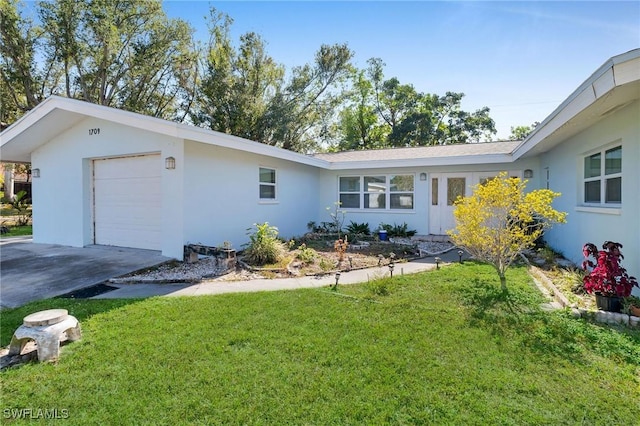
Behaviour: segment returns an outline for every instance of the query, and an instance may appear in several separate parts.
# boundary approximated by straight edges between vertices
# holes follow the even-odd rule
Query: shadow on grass
[[[501,290],[497,280],[474,278],[466,285],[455,290],[467,309],[470,325],[490,330],[491,334],[503,342],[526,348],[539,355],[557,357],[583,365],[589,362],[584,356],[589,350],[602,356],[635,365],[640,365],[640,331],[621,327],[613,328],[593,323],[587,320],[573,317],[567,310],[545,311],[539,306],[545,301],[532,287],[516,282],[506,291]]]
[[[83,321],[95,315],[117,309],[127,305],[141,302],[143,299],[80,299],[58,298],[51,298],[30,303],[21,307],[9,309],[4,309],[0,311],[0,346],[5,347],[9,344],[14,331],[23,323],[23,318],[32,313],[49,309],[67,309],[69,314],[77,318],[81,325]]]

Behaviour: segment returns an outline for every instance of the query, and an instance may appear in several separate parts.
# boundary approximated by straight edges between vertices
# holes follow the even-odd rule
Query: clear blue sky
[[[368,58],[379,57],[386,63],[385,78],[396,77],[404,84],[413,84],[418,91],[443,95],[447,91],[465,92],[463,107],[466,111],[488,106],[498,129],[498,138],[508,138],[511,127],[541,121],[592,73],[609,58],[640,46],[640,1],[610,2],[459,2],[305,1],[233,1],[219,2],[174,0],[163,3],[168,16],[186,19],[197,29],[197,36],[204,40],[207,36],[205,17],[211,5],[233,18],[232,33],[236,43],[240,34],[250,31],[258,32],[267,43],[267,52],[278,62],[289,68],[310,62],[321,44],[346,43],[355,53],[355,65],[365,67]]]

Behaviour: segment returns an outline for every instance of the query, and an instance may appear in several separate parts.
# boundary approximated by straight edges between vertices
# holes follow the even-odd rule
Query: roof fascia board
[[[513,152],[514,159],[520,158],[544,139],[550,135],[572,118],[600,98],[618,86],[640,79],[640,49],[635,49],[609,59],[564,100],[543,122],[534,129]]]
[[[29,128],[55,108],[56,107],[49,104],[55,103],[58,97],[56,96],[51,96],[39,104],[31,110],[22,116],[15,122],[13,123],[1,133],[2,137],[1,145],[3,145],[25,130]]]
[[[306,155],[242,138],[224,133],[182,124],[178,124],[178,137],[189,140],[247,152],[260,155],[268,156],[303,164],[321,168],[328,168],[330,162],[315,158]]]
[[[357,161],[339,161],[330,163],[329,170],[335,170],[386,168],[426,167],[488,164],[493,164],[512,163],[514,160],[510,154],[490,154],[488,155],[471,155],[455,157],[421,158],[397,160]]]
[[[51,96],[42,102],[14,123],[2,133],[4,143],[10,140],[37,122],[53,110],[58,109],[90,117],[116,122],[132,127],[182,139],[188,139],[200,142],[239,150],[256,154],[268,156],[299,163],[321,168],[328,168],[328,162],[323,160],[253,141],[211,130],[200,128],[128,111],[78,100],[55,96]]]

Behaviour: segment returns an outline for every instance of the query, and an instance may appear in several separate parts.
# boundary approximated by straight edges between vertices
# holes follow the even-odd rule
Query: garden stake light
[[[435,257],[436,267],[436,269],[439,269],[439,265],[441,261],[441,258],[439,257]]]
[[[394,265],[395,264],[391,263],[388,266],[390,271],[390,275],[392,279],[393,277],[393,275]]]
[[[460,250],[456,253],[458,253],[459,259],[459,263],[461,264],[463,263],[462,258],[462,257],[464,253],[462,250]]]
[[[333,290],[337,290],[338,282],[339,284],[340,274],[341,276],[340,272],[336,272],[335,277],[335,284],[333,288]]]
[[[353,269],[353,263],[352,265],[353,259],[350,255],[348,258],[349,261],[350,269]]]

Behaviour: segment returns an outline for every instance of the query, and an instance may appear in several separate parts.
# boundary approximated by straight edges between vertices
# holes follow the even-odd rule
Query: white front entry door
[[[161,250],[161,179],[162,165],[160,155],[142,155],[140,156],[93,160],[94,232],[94,244],[157,250]]]
[[[459,195],[463,197],[471,195],[471,173],[440,173],[440,174],[430,174],[431,192],[430,190],[429,229],[431,234],[438,235],[445,235],[447,230],[455,229],[455,220],[453,214],[454,204]]]

